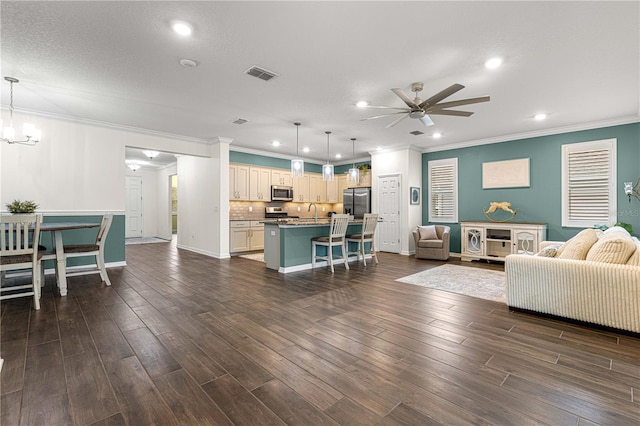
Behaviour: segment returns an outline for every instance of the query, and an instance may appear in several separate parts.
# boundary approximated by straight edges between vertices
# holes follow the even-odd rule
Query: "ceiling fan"
[[[490,100],[490,96],[485,96],[441,103],[441,101],[457,92],[466,86],[458,84],[454,84],[429,98],[423,101],[418,95],[424,86],[422,82],[416,82],[411,85],[411,91],[415,93],[415,99],[411,99],[404,90],[397,88],[391,89],[394,93],[404,101],[407,106],[403,108],[380,106],[366,106],[369,108],[400,110],[392,113],[362,119],[362,121],[404,114],[385,127],[389,128],[392,127],[408,117],[419,119],[426,127],[434,124],[429,115],[445,115],[466,117],[471,116],[473,112],[465,111],[451,110],[447,108],[477,103],[486,102]]]

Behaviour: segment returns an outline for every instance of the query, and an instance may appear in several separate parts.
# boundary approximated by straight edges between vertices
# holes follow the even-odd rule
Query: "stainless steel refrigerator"
[[[363,187],[361,188],[351,188],[343,190],[343,213],[352,215],[357,219],[361,219],[365,213],[371,213],[371,187]]]

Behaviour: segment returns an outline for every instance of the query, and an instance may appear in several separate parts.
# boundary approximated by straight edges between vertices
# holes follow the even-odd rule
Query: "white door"
[[[378,247],[380,251],[396,253],[400,253],[401,249],[400,220],[400,175],[378,176],[378,211],[381,221],[378,225]]]
[[[142,187],[142,176],[126,176],[126,195],[125,218],[125,225],[126,229],[125,234],[126,238],[143,237]]]

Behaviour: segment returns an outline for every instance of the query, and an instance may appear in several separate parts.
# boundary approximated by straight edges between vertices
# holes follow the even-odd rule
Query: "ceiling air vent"
[[[255,77],[265,81],[268,81],[277,76],[277,74],[257,66],[254,66],[244,72],[247,74]]]
[[[415,136],[422,135],[424,134],[424,132],[416,130],[417,131],[408,132],[411,134]]]
[[[237,118],[231,122],[234,124],[240,125],[244,124],[248,122],[248,120],[241,118]]]

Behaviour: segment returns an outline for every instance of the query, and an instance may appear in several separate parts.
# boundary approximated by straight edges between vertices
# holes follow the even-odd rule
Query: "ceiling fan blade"
[[[410,108],[415,110],[419,108],[417,104],[401,89],[399,88],[390,89],[407,104]]]
[[[394,127],[396,125],[400,122],[410,116],[409,115],[407,112],[407,114],[393,121],[393,122],[386,126],[386,128]]]
[[[431,106],[442,100],[463,89],[465,86],[458,84],[454,84],[447,88],[436,94],[424,101],[419,105],[419,108],[423,109],[423,108]]]
[[[491,101],[489,96],[484,96],[482,97],[472,98],[455,101],[440,103],[434,105],[426,108],[427,111],[434,109],[441,109],[459,106],[478,103]]]
[[[426,127],[430,126],[434,124],[433,122],[428,115],[425,114],[424,116],[419,119]]]
[[[410,112],[411,110],[410,108],[402,107],[403,108],[397,107],[378,106],[369,105],[364,108],[388,109],[403,110],[407,112]]]
[[[447,110],[432,110],[434,111],[429,111],[429,114],[434,115],[442,115],[457,116],[468,117],[474,114],[474,112],[465,111]]]
[[[364,118],[359,121],[362,121],[387,117],[399,114],[407,114],[407,112],[403,111],[399,111],[401,112],[396,112],[394,113],[381,115],[370,117]]]

